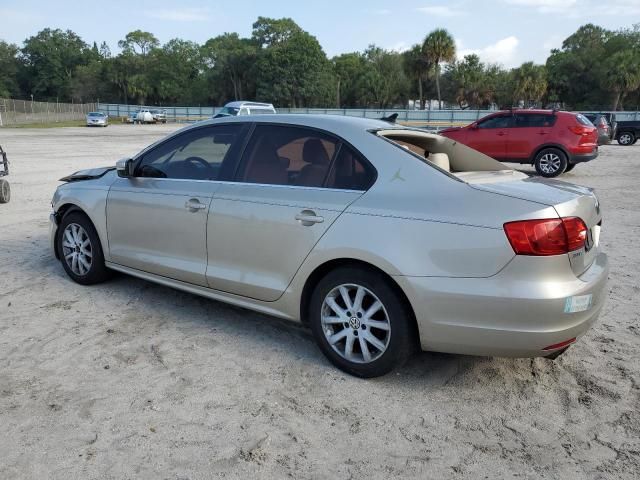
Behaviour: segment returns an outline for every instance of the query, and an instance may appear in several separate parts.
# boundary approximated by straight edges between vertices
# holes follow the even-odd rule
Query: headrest
[[[442,169],[446,171],[450,171],[450,164],[448,155],[445,153],[430,153],[427,159],[429,161]]]
[[[307,163],[318,165],[327,165],[330,160],[327,154],[326,150],[320,139],[314,138],[310,139],[306,140],[303,149],[303,160]]]

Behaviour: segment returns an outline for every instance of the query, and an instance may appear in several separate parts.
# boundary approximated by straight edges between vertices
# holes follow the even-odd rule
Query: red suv
[[[578,163],[595,159],[598,154],[598,131],[584,115],[562,111],[540,110],[512,110],[498,112],[462,128],[449,128],[439,132],[444,136],[453,139],[500,161],[534,165],[538,174],[544,177],[554,177],[572,169]]]

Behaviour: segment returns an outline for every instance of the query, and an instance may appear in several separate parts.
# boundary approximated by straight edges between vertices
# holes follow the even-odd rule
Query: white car
[[[266,103],[243,101],[235,101],[226,104],[213,118],[219,118],[232,116],[258,115],[263,114],[273,114],[277,113],[274,106],[270,103]]]

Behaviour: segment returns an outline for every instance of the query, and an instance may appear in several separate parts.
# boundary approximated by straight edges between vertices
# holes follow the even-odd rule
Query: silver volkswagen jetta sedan
[[[608,263],[599,246],[601,212],[597,197],[590,189],[566,183],[531,178],[448,138],[375,120],[335,116],[273,115],[226,118],[201,122],[178,131],[111,168],[85,170],[64,178],[54,195],[50,237],[55,254],[72,280],[87,285],[104,281],[113,269],[175,288],[309,325],[322,351],[337,367],[362,378],[383,375],[402,363],[416,347],[431,351],[498,356],[558,356],[594,323],[604,303]]]

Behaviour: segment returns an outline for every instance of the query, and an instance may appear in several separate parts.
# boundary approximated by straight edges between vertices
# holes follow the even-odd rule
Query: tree
[[[172,39],[160,48],[155,48],[150,52],[148,75],[151,94],[157,103],[166,102],[174,103],[178,102],[191,103],[194,98],[198,98],[198,93],[193,91],[191,87],[197,80],[203,65],[200,47],[194,42],[178,39]]]
[[[440,64],[444,62],[451,62],[455,60],[456,51],[454,39],[445,29],[436,29],[429,34],[425,39],[423,45],[423,52],[432,64],[435,72],[436,85],[439,107],[442,110],[442,104],[440,88]]]
[[[333,89],[333,80],[330,63],[316,38],[300,29],[288,19],[274,20],[262,19],[254,30],[253,39],[266,46],[259,51],[255,69],[256,83],[256,95],[259,99],[273,102],[281,106],[298,107],[312,105],[325,105],[329,103]]]
[[[526,62],[519,67],[513,70],[514,95],[514,99],[524,101],[526,106],[539,103],[547,91],[547,74],[545,66],[541,65],[536,65],[532,62]]]
[[[229,99],[238,100],[248,98],[254,94],[255,89],[253,85],[254,65],[258,51],[257,43],[249,39],[239,37],[237,33],[226,33],[217,37],[208,40],[202,47],[202,55],[212,84],[217,84],[220,93],[219,98],[223,103]],[[228,86],[232,87],[230,91],[223,87]]]
[[[369,65],[364,55],[358,52],[353,52],[340,55],[332,59],[333,70],[336,80],[336,105],[338,108],[347,107],[357,107],[366,106],[361,102],[365,96],[362,79],[366,76]]]
[[[19,93],[19,89],[17,79],[18,68],[19,66],[17,57],[18,51],[18,46],[11,44],[0,40],[0,97],[10,97]]]
[[[425,110],[424,87],[424,83],[427,73],[434,68],[433,67],[424,53],[421,45],[416,44],[410,49],[403,53],[404,61],[404,69],[409,78],[413,80],[417,86],[420,109]]]
[[[487,107],[493,102],[494,98],[495,83],[493,75],[497,67],[487,67],[482,63],[478,55],[472,54],[464,57],[462,61],[453,62],[449,64],[443,78],[445,85],[445,98],[448,97],[454,101],[462,108],[476,108]]]
[[[613,54],[605,63],[605,73],[603,77],[603,85],[608,91],[613,92],[612,110],[617,110],[621,99],[629,93],[640,88],[640,53],[636,50],[621,50]]]
[[[88,64],[93,57],[91,49],[81,38],[71,31],[53,30],[47,28],[26,40],[20,54],[23,66],[23,81],[21,87],[23,92],[46,100],[59,98],[68,101],[71,97],[71,83],[74,71],[78,66]]]
[[[140,54],[140,55],[145,56],[149,53],[151,49],[156,47],[160,44],[158,40],[152,33],[139,30],[129,32],[125,37],[125,39],[118,42],[118,46],[128,53]]]

